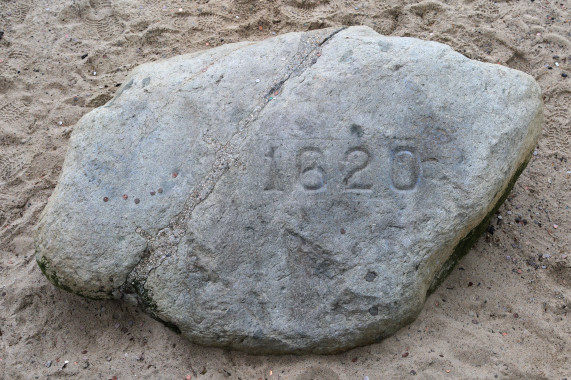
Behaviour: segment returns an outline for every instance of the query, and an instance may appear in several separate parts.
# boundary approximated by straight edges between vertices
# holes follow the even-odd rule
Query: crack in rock
[[[347,27],[343,27],[334,30],[317,42],[310,38],[316,34],[310,32],[301,36],[299,49],[291,60],[295,62],[287,67],[292,66],[276,84],[272,86],[258,102],[248,116],[240,121],[236,131],[225,144],[217,149],[214,162],[210,171],[203,180],[191,193],[183,206],[182,211],[175,215],[167,226],[163,228],[154,236],[141,228],[137,228],[136,232],[147,241],[147,246],[144,254],[129,274],[125,283],[120,289],[121,293],[137,292],[145,299],[150,300],[145,287],[148,276],[164,262],[167,258],[176,255],[181,240],[187,233],[187,225],[195,208],[208,198],[226,171],[232,166],[236,166],[239,160],[236,154],[237,149],[243,142],[247,136],[246,132],[259,116],[272,99],[270,95],[280,91],[289,79],[299,76],[316,63],[320,55],[313,54],[337,34]],[[147,310],[154,314],[153,310]]]

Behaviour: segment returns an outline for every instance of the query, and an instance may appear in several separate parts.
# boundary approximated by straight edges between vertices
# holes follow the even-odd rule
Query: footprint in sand
[[[29,1],[18,1],[11,4],[13,5],[7,9],[7,15],[12,17],[12,19],[21,24],[26,18],[31,8],[31,5]]]
[[[5,70],[23,70],[30,61],[30,55],[26,50],[22,48],[15,47],[8,50],[5,55],[4,64],[0,66],[0,69]]]
[[[0,106],[0,122],[7,124],[21,123],[28,111],[28,107],[24,103],[17,101],[13,101]]]
[[[554,108],[550,111],[546,111],[546,124],[545,128],[546,140],[546,145],[548,150],[554,153],[559,153],[563,155],[571,155],[571,149],[570,145],[571,141],[571,110],[569,106],[571,103],[571,92],[562,92],[555,97],[554,102]]]
[[[174,28],[183,32],[187,31],[193,27],[197,25],[196,22],[196,17],[192,17],[192,15],[188,12],[175,12],[172,16]]]
[[[200,14],[196,20],[197,26],[200,30],[207,31],[215,31],[223,29],[227,21],[222,17],[218,15],[212,14]]]
[[[90,10],[85,19],[85,23],[90,30],[96,35],[103,39],[109,40],[117,36],[122,32],[122,28],[119,22],[113,14],[112,4],[110,0],[90,0]]]
[[[474,12],[477,18],[483,19],[488,21],[492,21],[498,18],[500,14],[498,6],[495,1],[491,0],[477,0],[474,4]]]
[[[20,152],[14,152],[12,153],[0,154],[0,187],[18,176],[29,163],[27,159],[26,160],[26,155]]]
[[[322,1],[312,0],[290,0],[287,4],[280,7],[280,12],[294,22],[307,22],[329,17],[339,11],[341,5],[339,0]]]
[[[295,380],[339,380],[340,378],[339,374],[330,369],[322,367],[310,367],[301,374],[297,376]]]

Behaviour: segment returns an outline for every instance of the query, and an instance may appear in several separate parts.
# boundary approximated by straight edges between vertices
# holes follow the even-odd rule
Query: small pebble
[[[129,199],[128,198],[128,195],[126,194],[125,194],[121,197],[125,200]]]
[[[156,191],[159,193],[163,193],[163,189],[161,188],[160,188]]]
[[[256,79],[255,82],[258,83],[260,82],[260,79]]]
[[[134,201],[135,204],[139,204],[140,203],[140,199],[136,198]]]
[[[104,202],[108,202],[109,198],[108,197],[104,197],[103,200]]]
[[[569,75],[565,73],[562,73],[561,76],[565,78],[566,77]]]
[[[153,196],[157,193],[155,191],[151,191],[150,194],[152,196]]]
[[[46,367],[49,368],[51,367],[52,363],[52,361],[47,361],[45,364]]]

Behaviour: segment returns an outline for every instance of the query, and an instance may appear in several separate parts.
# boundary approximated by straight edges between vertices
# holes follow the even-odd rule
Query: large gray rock
[[[472,61],[441,44],[409,38],[382,37],[365,26],[282,35],[265,41],[238,43],[140,66],[135,69],[112,101],[82,117],[74,129],[61,178],[39,222],[36,239],[38,264],[54,284],[89,298],[136,297],[149,313],[175,327],[194,342],[258,353],[330,353],[377,341],[415,318],[427,295],[461,254],[467,250],[527,162],[538,138],[543,118],[539,86],[529,75],[500,66]]]

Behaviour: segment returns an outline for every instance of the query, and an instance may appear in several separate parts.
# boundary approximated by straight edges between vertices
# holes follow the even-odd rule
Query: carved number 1
[[[270,167],[268,173],[269,177],[264,190],[270,190],[283,191],[283,188],[276,161],[275,157],[275,153],[278,147],[271,146],[269,152],[264,156],[270,159]]]

